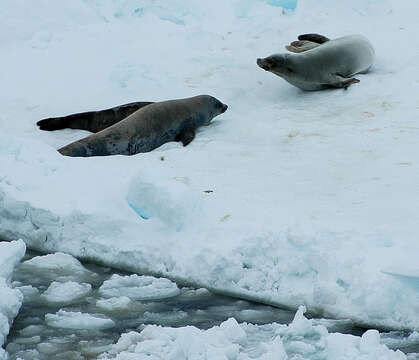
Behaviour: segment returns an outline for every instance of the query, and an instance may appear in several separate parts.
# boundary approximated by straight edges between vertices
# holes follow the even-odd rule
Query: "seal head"
[[[286,54],[276,54],[263,58],[257,58],[257,65],[266,71],[272,72],[279,76],[282,76],[293,72],[290,62]]]
[[[228,105],[223,103],[216,98],[212,96],[208,95],[201,95],[196,97],[202,107],[203,110],[200,110],[206,115],[198,117],[204,121],[196,124],[196,126],[204,126],[209,125],[212,119],[217,116],[223,113],[228,109]]]

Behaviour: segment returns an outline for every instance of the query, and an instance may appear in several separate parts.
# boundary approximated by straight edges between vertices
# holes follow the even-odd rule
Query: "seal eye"
[[[289,67],[287,67],[287,71],[291,73],[293,73],[293,70]]]

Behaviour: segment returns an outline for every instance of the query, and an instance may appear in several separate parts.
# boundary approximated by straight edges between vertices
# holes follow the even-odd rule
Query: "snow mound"
[[[124,296],[129,298],[132,300],[154,300],[163,299],[176,296],[180,293],[180,291],[176,284],[167,279],[161,278],[156,278],[149,276],[139,276],[135,274],[128,276],[122,276],[114,273],[110,279],[105,281],[99,289],[99,294],[104,297],[111,297]]]
[[[53,281],[50,285],[46,291],[41,295],[41,298],[48,303],[52,305],[57,304],[63,305],[67,305],[72,303],[84,297],[90,293],[92,288],[91,284],[83,283],[80,284],[75,282],[70,281],[63,283]]]
[[[114,321],[108,318],[98,317],[91,314],[78,312],[71,312],[63,310],[59,310],[56,314],[46,314],[45,319],[47,324],[52,327],[59,328],[79,330],[99,330],[111,328],[115,326]]]
[[[22,304],[23,298],[22,294],[19,290],[10,288],[10,280],[14,269],[24,256],[26,250],[26,246],[22,240],[10,242],[0,242],[0,359],[7,359],[7,355],[2,347],[9,332],[11,323],[16,316]]]
[[[216,360],[244,359],[287,360],[291,359],[320,360],[334,360],[338,359],[353,360],[407,360],[406,356],[401,351],[392,351],[380,342],[380,334],[374,330],[369,330],[361,337],[339,334],[329,333],[323,325],[313,325],[312,321],[305,318],[303,314],[305,308],[301,307],[297,312],[293,321],[290,325],[271,324],[262,326],[258,326],[245,323],[239,325],[235,319],[231,318],[220,325],[204,331],[191,326],[179,328],[173,328],[150,325],[145,327],[141,333],[131,332],[124,334],[108,353],[100,356],[99,359],[110,359],[115,358],[119,360],[134,359],[192,359],[212,359]]]

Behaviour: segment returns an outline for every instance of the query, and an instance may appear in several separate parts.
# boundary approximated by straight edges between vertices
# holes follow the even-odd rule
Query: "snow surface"
[[[419,52],[412,39],[419,30],[419,3],[414,0],[299,1],[295,13],[272,5],[276,1],[242,0],[199,2],[191,0],[155,1],[103,0],[75,0],[64,4],[43,0],[3,0],[0,13],[1,81],[3,91],[0,100],[0,239],[23,239],[28,247],[48,252],[58,251],[139,273],[164,276],[183,284],[294,309],[303,303],[311,314],[352,320],[358,324],[398,329],[419,329],[418,253],[417,229],[419,165],[416,160],[418,129]],[[146,154],[97,158],[65,158],[55,149],[88,134],[84,131],[41,132],[34,123],[42,118],[104,108],[128,102],[178,98],[209,93],[229,105],[228,111],[199,132],[196,138],[187,148],[173,142]],[[357,76],[362,81],[346,90],[303,92],[257,67],[254,60],[284,50],[284,45],[306,32],[319,32],[332,38],[353,33],[363,33],[375,47],[377,58],[371,73]],[[149,220],[142,219],[129,205],[148,210]]]
[[[167,279],[160,278],[156,278],[149,276],[139,276],[135,274],[128,276],[123,276],[115,274],[108,280],[104,281],[104,282],[99,289],[99,293],[101,296],[111,298],[111,297],[124,296],[134,300],[151,300],[164,299],[178,295],[180,291],[176,284]]]
[[[361,337],[328,332],[323,325],[313,325],[312,321],[305,318],[303,314],[305,308],[301,307],[297,312],[293,321],[290,325],[273,324],[261,326],[244,323],[239,325],[236,320],[231,318],[220,325],[204,331],[191,326],[179,328],[172,328],[149,325],[140,333],[134,332],[123,334],[117,344],[113,345],[109,352],[99,357],[99,359],[136,360],[146,359],[150,360],[161,359],[173,360],[177,359],[240,360],[256,359],[273,360],[301,359],[314,360],[335,360],[339,359],[352,360],[378,360],[407,359],[401,351],[392,351],[380,343],[380,334],[375,330],[369,330]]]
[[[23,294],[18,290],[10,288],[10,280],[14,269],[24,255],[26,250],[26,246],[22,240],[9,242],[0,242],[0,360],[7,359],[7,355],[2,346],[4,343],[9,332],[10,326],[13,320],[16,316],[21,306],[23,299]]]

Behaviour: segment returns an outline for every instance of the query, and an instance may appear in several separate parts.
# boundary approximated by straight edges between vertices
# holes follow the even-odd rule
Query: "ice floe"
[[[105,281],[99,289],[99,294],[105,297],[110,297],[124,296],[134,300],[151,300],[164,299],[178,295],[180,291],[176,284],[167,279],[161,278],[156,278],[149,276],[139,276],[135,274],[128,276],[122,276],[114,273],[110,279]]]
[[[46,314],[45,317],[46,322],[49,326],[57,328],[71,329],[88,330],[98,330],[111,328],[115,326],[115,323],[111,319],[97,316],[95,316],[92,314],[60,310],[55,314]]]

